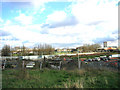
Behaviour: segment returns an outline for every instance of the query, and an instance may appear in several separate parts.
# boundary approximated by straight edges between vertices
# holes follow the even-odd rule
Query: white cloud
[[[87,25],[89,26],[85,26],[85,28],[82,29],[83,28],[79,27],[80,25],[78,27],[74,27],[77,29],[81,29],[84,30],[79,33],[82,33],[84,37],[85,38],[86,36],[86,40],[90,41],[96,38],[105,38],[107,37],[117,39],[117,34],[111,34],[115,31],[118,30],[118,7],[115,5],[119,2],[115,1],[113,1],[109,2],[108,0],[104,1],[106,0],[99,0],[101,1],[95,0],[87,0],[83,3],[79,2],[76,4],[72,4],[72,14],[79,20],[80,24],[86,25]],[[86,31],[86,34],[83,34],[85,31]],[[92,25],[89,25],[90,23]],[[94,28],[91,27],[93,26]],[[86,27],[87,29],[85,29]],[[87,38],[88,36],[88,40]],[[97,23],[98,22],[100,23]],[[99,42],[99,39],[98,40]]]
[[[19,10],[17,11],[15,12],[21,14],[21,10]]]
[[[46,22],[49,23],[54,23],[63,21],[66,17],[66,13],[63,11],[55,11],[55,12],[47,16],[47,18]]]
[[[21,14],[17,17],[15,17],[15,20],[20,22],[22,24],[26,24],[24,25],[31,24],[32,24],[33,17],[31,16],[26,16],[25,14]]]
[[[33,15],[38,14],[40,14],[46,10],[44,9],[46,8],[42,7],[38,9],[34,9]]]
[[[37,32],[40,33],[42,31],[41,24],[31,24],[33,25],[28,25],[24,26],[25,29],[29,31]]]
[[[16,37],[20,39],[21,40],[33,40],[34,39],[33,36],[35,32],[30,31],[26,28],[18,25],[10,25],[12,26],[8,26],[4,27],[4,31],[5,30],[12,33],[14,37]]]
[[[3,21],[2,17],[1,19],[0,17],[0,23],[4,22]]]
[[[46,8],[42,8],[40,11],[41,14],[45,9]]]
[[[11,47],[17,46],[21,46],[24,45],[20,42],[22,41],[12,41],[8,40],[10,41],[4,41],[2,42],[3,44],[13,46]]]
[[[80,45],[84,44],[89,43],[89,44],[96,43],[96,40],[99,41],[101,40],[101,42],[106,39],[111,40],[110,43],[110,45],[117,45],[117,40],[116,42],[117,37],[117,33],[112,33],[115,32],[117,30],[118,26],[117,22],[118,18],[118,15],[117,6],[115,6],[116,2],[113,1],[111,2],[106,1],[106,3],[103,2],[103,0],[97,5],[98,1],[96,0],[88,0],[80,2],[74,4],[74,2],[70,7],[72,11],[71,13],[79,22],[79,23],[74,25],[64,26],[52,28],[46,27],[42,27],[42,24],[32,24],[33,18],[33,16],[27,16],[24,14],[20,13],[20,16],[19,16],[14,19],[18,21],[21,23],[27,25],[25,26],[16,25],[4,26],[4,30],[9,32],[13,34],[13,36],[18,38],[19,40],[20,41],[15,43],[19,44],[23,42],[26,41],[28,42],[24,44],[27,46],[33,46],[33,44],[38,43],[48,43],[52,44],[53,43],[57,43],[61,45],[64,44],[74,43],[78,43]],[[64,11],[55,11],[55,12],[47,16],[46,23],[49,24],[55,24],[59,22],[63,22],[63,21],[67,20],[69,15]],[[43,7],[37,11],[35,12],[41,12],[45,10],[45,8]],[[34,5],[38,7],[39,7],[40,2],[39,2]],[[7,43],[11,43],[13,42],[9,42]],[[9,25],[9,20],[8,23]]]
[[[45,1],[41,0],[33,0],[31,1],[34,6],[35,9],[40,8],[38,7],[44,6]]]
[[[9,20],[7,20],[5,24],[6,25],[10,25],[12,22]]]
[[[51,28],[62,27],[69,26],[73,26],[77,24],[78,24],[78,22],[75,16],[71,15],[70,15],[64,11],[54,11],[52,14],[48,15],[46,21],[46,25]]]
[[[88,0],[83,3],[79,3],[75,4],[72,5],[72,14],[76,16],[80,22],[81,23],[86,24],[97,21],[110,21],[110,23],[112,19],[112,21],[116,21],[117,20],[118,12],[117,8],[119,8],[115,6],[115,3],[117,4],[117,2],[113,2],[114,1],[110,2],[106,1],[108,0],[104,1],[106,2],[105,4],[103,0],[99,1],[99,0]],[[99,5],[98,3],[99,2]]]
[[[32,0],[30,1],[33,6],[35,11],[37,11],[41,9],[42,7],[42,9],[41,13],[44,9],[45,5],[45,3],[57,1],[55,0]]]

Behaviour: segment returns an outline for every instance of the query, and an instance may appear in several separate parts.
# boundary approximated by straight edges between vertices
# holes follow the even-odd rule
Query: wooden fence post
[[[24,60],[22,66],[24,69]]]
[[[42,68],[42,62],[40,62],[40,71]]]
[[[5,69],[6,63],[6,57],[5,59],[3,69]]]
[[[61,68],[62,60],[61,62],[60,60],[59,68],[60,66],[59,71]]]
[[[78,69],[80,69],[80,65],[81,61],[79,59],[79,51],[78,54]]]
[[[79,67],[78,65],[79,70],[81,67],[81,61],[79,59],[78,63]]]

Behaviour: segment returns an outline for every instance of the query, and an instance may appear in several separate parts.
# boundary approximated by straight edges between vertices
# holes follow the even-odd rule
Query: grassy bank
[[[3,88],[116,88],[120,87],[119,85],[120,81],[119,74],[120,76],[120,73],[113,71],[99,70],[94,70],[90,69],[86,70],[82,69],[83,70],[68,71],[60,70],[62,71],[56,70],[46,70],[48,69],[41,70],[37,69],[39,70],[34,69],[30,70],[14,70],[10,69],[12,70],[6,70],[1,73],[3,73],[2,77],[3,76],[2,82]]]

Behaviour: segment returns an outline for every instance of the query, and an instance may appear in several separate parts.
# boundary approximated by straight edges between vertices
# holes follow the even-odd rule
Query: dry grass
[[[104,78],[106,85],[108,85],[108,81],[106,77],[104,77]]]
[[[29,73],[24,69],[25,70],[19,70],[19,72],[15,74],[16,77],[20,79],[29,79],[30,77]]]
[[[77,73],[81,75],[85,74],[86,70],[85,72],[85,69],[80,69],[82,70],[77,70]]]
[[[82,79],[80,80],[78,80],[74,82],[70,81],[69,81],[66,83],[65,81],[64,86],[66,88],[84,88],[84,84],[83,86],[84,83]]]
[[[82,75],[85,74],[86,70],[84,69],[79,69],[81,70],[76,69],[74,70],[68,70],[69,73],[74,73],[78,75]]]

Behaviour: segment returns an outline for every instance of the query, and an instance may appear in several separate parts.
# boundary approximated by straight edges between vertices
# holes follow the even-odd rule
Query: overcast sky
[[[24,44],[25,46],[30,47],[31,47],[38,44],[39,43],[46,43],[51,44],[53,47],[58,48],[69,47],[74,47],[79,46],[85,44],[92,44],[97,43],[101,44],[105,41],[109,41],[109,45],[113,46],[117,46],[118,44],[118,0],[67,0],[62,0],[64,1],[56,0],[27,0],[27,2],[21,2],[15,2],[11,0],[5,0],[4,2],[0,2],[0,5],[2,5],[2,7],[0,7],[1,12],[0,21],[0,34],[2,45],[7,44],[14,46],[20,46]]]

